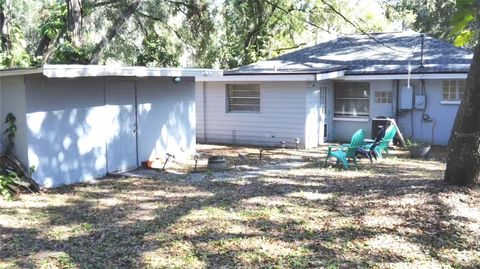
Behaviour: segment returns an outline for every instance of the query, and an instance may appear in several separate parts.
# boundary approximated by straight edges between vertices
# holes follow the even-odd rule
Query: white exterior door
[[[131,81],[108,81],[106,85],[106,112],[107,124],[106,128],[107,136],[107,168],[108,172],[126,171],[137,167],[136,118],[135,83]]]
[[[326,139],[327,135],[327,119],[326,115],[327,96],[328,85],[326,84],[320,84],[319,87],[319,116],[318,133],[318,137],[319,139],[318,144],[320,145],[324,143]]]

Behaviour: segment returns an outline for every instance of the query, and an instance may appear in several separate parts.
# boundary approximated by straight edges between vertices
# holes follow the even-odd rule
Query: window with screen
[[[260,112],[260,84],[226,84],[227,98],[227,112],[243,112],[247,113],[249,112],[256,113]]]
[[[335,100],[334,105],[335,117],[369,117],[370,90],[370,86],[368,82],[337,82],[335,85],[334,98]]]
[[[443,83],[443,100],[446,101],[460,101],[462,98],[466,88],[466,80],[444,80]]]

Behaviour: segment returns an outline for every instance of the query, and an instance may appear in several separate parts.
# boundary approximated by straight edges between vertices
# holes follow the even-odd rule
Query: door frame
[[[133,78],[134,79],[122,78],[106,77],[103,79],[104,97],[104,103],[105,111],[107,108],[107,89],[108,83],[115,82],[124,82],[133,83],[133,88],[134,96],[132,106],[133,107],[134,119],[135,153],[135,166],[138,167],[139,165],[138,139],[138,99],[137,80]],[[105,149],[106,155],[105,153],[106,169],[107,173],[109,173],[109,164],[108,159],[109,161],[108,140],[105,136]],[[118,172],[117,170],[112,173]]]
[[[328,123],[328,94],[329,84],[327,83],[319,83],[318,86],[319,97],[318,102],[319,102],[318,115],[318,131],[317,129],[318,143],[316,144],[320,145],[323,144],[327,140],[329,128]],[[320,133],[323,128],[323,137],[321,137]],[[323,121],[322,118],[322,105],[323,107]]]

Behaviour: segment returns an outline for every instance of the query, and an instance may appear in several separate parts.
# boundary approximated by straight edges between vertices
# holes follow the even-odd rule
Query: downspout
[[[397,124],[397,115],[399,114],[397,110],[398,106],[399,95],[400,81],[398,80],[394,80],[394,86],[396,93],[395,92],[396,99],[394,103],[392,104],[392,108],[396,126],[398,131],[397,130],[397,135],[400,142],[401,146],[405,148],[406,146],[406,144],[402,133],[400,129]]]
[[[431,139],[431,144],[434,144],[434,137],[436,124],[436,120],[435,119],[430,117],[430,115],[425,111],[427,111],[428,103],[428,98],[425,83],[426,83],[424,79],[421,79],[421,89],[422,93],[425,97],[425,103],[424,108],[422,114],[422,122],[431,122],[432,124]],[[424,65],[424,56],[423,58],[424,50],[424,45],[425,35],[421,33],[421,53],[420,64],[420,68],[423,69]]]
[[[392,115],[395,119],[396,121],[397,115],[398,100],[399,94],[399,80],[393,80],[392,83],[392,88],[394,91],[392,95],[393,96],[395,97],[395,102],[392,102]]]

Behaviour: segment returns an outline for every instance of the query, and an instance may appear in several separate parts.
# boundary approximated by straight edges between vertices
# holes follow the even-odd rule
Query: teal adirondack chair
[[[348,159],[352,159],[356,168],[357,164],[356,155],[356,151],[358,148],[362,148],[364,137],[365,139],[365,132],[363,129],[359,129],[353,134],[350,144],[345,144],[340,147],[342,148],[336,148],[329,145],[327,155],[325,162],[325,167],[327,166],[327,162],[330,157],[335,157],[337,160],[337,165],[340,161],[345,169],[349,169]]]
[[[374,149],[375,153],[378,158],[382,158],[382,153],[384,150],[387,155],[389,154],[388,149],[389,144],[391,143],[395,136],[397,132],[397,127],[393,124],[391,124],[386,130],[383,138],[380,142]],[[370,149],[370,148],[373,144],[374,143],[369,143],[364,146],[364,149]]]

